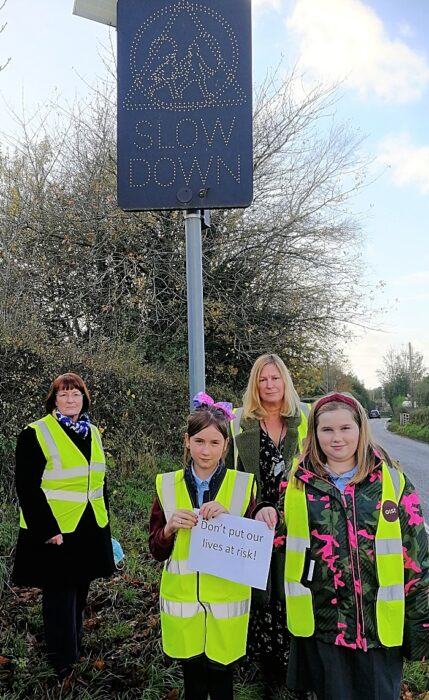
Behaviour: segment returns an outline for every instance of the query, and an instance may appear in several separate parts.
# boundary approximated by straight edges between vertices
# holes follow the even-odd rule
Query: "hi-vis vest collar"
[[[42,434],[49,453],[49,458],[42,477],[42,482],[70,482],[71,479],[87,477],[89,471],[98,472],[104,474],[106,468],[101,440],[99,433],[95,426],[91,425],[91,436],[95,439],[99,449],[103,457],[102,461],[91,460],[90,465],[86,464],[80,466],[66,467],[60,453],[60,449],[54,438],[52,431],[51,421],[47,422],[43,419],[41,419],[32,424],[38,428]],[[69,501],[81,503],[103,496],[103,487],[91,490],[90,492],[75,491],[65,490],[61,488],[57,489],[44,488],[42,484],[42,487],[48,500],[58,498]],[[52,421],[58,422],[52,416]]]
[[[376,565],[379,584],[376,601],[376,617],[378,637],[383,645],[387,647],[402,645],[405,612],[404,571],[402,544],[402,538],[398,508],[405,483],[404,475],[397,469],[383,462],[382,467],[382,492],[380,513],[375,538]],[[311,589],[301,583],[304,569],[306,551],[310,549],[310,531],[305,484],[302,489],[294,485],[294,479],[290,478],[286,492],[285,503],[285,517],[287,529],[285,571],[285,587],[287,618],[287,626],[290,632],[296,636],[310,637],[315,633],[315,621]]]
[[[191,530],[181,528],[176,535],[172,554],[165,564],[162,576],[160,591],[161,626],[164,651],[173,658],[189,658],[205,653],[211,660],[227,665],[245,654],[250,603],[250,587],[207,574],[199,574],[187,568]],[[216,501],[224,505],[230,514],[244,516],[252,496],[254,476],[228,469],[216,495]],[[178,508],[193,509],[183,470],[157,475],[157,491],[166,519]]]

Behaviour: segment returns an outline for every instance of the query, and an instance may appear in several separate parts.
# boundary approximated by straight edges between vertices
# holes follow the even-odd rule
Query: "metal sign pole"
[[[203,297],[202,264],[201,215],[199,208],[184,211],[186,246],[187,296],[188,322],[188,356],[189,378],[190,407],[192,411],[192,399],[197,392],[205,390],[205,362],[204,339]]]

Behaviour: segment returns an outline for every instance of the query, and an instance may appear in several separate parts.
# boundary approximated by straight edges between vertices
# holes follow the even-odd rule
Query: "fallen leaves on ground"
[[[178,689],[171,689],[165,696],[165,700],[177,700],[179,696],[179,692]]]

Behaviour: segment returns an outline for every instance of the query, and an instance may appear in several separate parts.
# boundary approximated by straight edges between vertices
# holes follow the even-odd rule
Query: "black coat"
[[[20,528],[12,577],[13,582],[18,585],[45,587],[61,587],[71,584],[87,582],[97,578],[111,575],[115,570],[111,543],[110,524],[101,529],[96,522],[92,507],[89,502],[75,531],[71,533],[63,533],[63,545],[46,544],[47,540],[60,533],[60,529],[41,487],[42,476],[46,465],[46,460],[33,428],[27,427],[18,437],[16,452],[16,487],[20,506],[23,512],[28,529]],[[87,462],[91,456],[91,433],[84,438],[68,428],[61,426],[70,439],[82,453]],[[103,494],[108,508],[106,487]]]

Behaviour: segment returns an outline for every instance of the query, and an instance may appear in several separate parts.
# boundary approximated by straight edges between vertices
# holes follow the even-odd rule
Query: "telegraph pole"
[[[413,381],[413,364],[412,349],[411,342],[408,343],[409,351],[409,369],[410,387],[410,391],[411,407],[414,408],[414,402]]]

